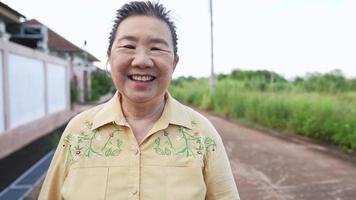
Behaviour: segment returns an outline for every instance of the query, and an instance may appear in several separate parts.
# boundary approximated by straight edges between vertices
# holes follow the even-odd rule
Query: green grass
[[[173,96],[185,103],[213,111],[218,114],[245,121],[255,123],[262,126],[278,130],[287,131],[339,145],[343,149],[348,152],[356,151],[356,92],[347,92],[334,94],[320,93],[311,93],[291,90],[285,91],[278,91],[269,90],[264,92],[256,90],[246,89],[245,84],[234,80],[226,79],[219,81],[215,90],[213,93],[209,93],[208,84],[208,79],[199,79],[195,80],[183,81],[178,84],[172,84],[170,91]]]

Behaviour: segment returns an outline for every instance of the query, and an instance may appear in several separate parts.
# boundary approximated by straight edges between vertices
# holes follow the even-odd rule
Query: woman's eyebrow
[[[169,47],[169,46],[168,42],[164,39],[160,38],[151,38],[150,40],[149,38],[149,43],[158,44],[162,44],[168,47]],[[134,36],[126,35],[123,36],[119,38],[118,38],[117,42],[119,42],[125,40],[137,42],[138,40],[138,38]]]
[[[152,38],[151,40],[150,38],[150,43],[161,44],[165,45],[165,46],[169,47],[169,45],[167,41],[161,38]]]
[[[130,36],[126,35],[128,36],[123,36],[119,38],[118,38],[117,42],[119,42],[123,40],[136,41],[137,41],[137,38],[133,36]]]

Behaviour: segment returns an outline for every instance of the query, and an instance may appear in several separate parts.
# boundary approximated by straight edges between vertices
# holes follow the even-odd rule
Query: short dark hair
[[[174,55],[177,56],[177,38],[176,27],[171,19],[170,15],[170,11],[165,8],[162,4],[154,2],[148,1],[132,1],[132,2],[124,4],[121,8],[117,10],[116,15],[112,29],[110,33],[109,40],[109,46],[107,51],[107,55],[110,55],[111,48],[115,39],[117,30],[121,22],[127,18],[131,16],[150,16],[155,17],[165,22],[168,26],[172,37],[172,41],[174,50]]]

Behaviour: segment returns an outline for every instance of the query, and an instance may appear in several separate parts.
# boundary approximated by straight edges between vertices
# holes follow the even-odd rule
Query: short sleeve
[[[206,160],[204,170],[204,174],[207,190],[206,200],[238,200],[240,199],[229,161],[221,138],[216,131],[214,127],[212,128],[216,134],[215,135],[216,148],[212,151],[207,152],[206,156]]]
[[[62,199],[61,194],[61,188],[64,182],[64,180],[67,174],[67,155],[68,157],[67,152],[66,142],[64,141],[69,129],[69,125],[68,125],[63,133],[52,160],[45,179],[41,189],[41,191],[39,195],[39,200],[58,200]]]

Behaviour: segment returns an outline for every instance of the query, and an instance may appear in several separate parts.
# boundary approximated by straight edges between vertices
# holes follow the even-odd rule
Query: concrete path
[[[356,167],[355,163],[343,158],[331,154],[329,150],[322,146],[293,137],[293,139],[285,139],[241,126],[224,119],[203,112],[213,123],[223,138],[226,149],[228,153],[239,192],[242,200],[356,200]]]

